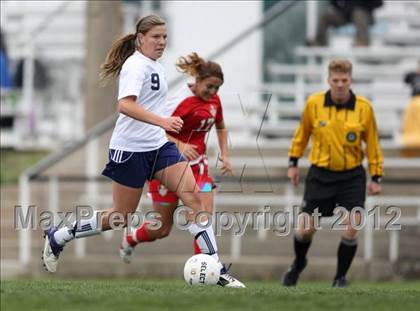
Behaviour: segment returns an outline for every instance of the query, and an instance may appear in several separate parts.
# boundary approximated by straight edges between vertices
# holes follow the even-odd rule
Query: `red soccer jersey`
[[[205,101],[196,96],[191,95],[182,100],[173,113],[172,116],[179,116],[184,122],[182,129],[180,133],[168,132],[168,134],[183,142],[192,144],[198,147],[196,150],[199,154],[205,154],[206,148],[206,135],[210,130],[214,123],[223,120],[223,115],[222,108],[219,96],[216,93],[209,101]]]

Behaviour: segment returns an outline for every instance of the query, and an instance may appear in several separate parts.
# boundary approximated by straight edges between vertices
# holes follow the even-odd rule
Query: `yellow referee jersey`
[[[366,145],[366,155],[368,159],[369,169],[370,176],[383,176],[383,158],[380,146],[374,113],[369,101],[365,98],[355,95],[351,91],[351,97],[348,102],[342,105],[336,105],[331,98],[330,91],[312,94],[307,100],[299,126],[295,132],[288,155],[292,158],[300,158],[303,154],[310,137],[312,137],[312,146],[309,156],[309,161],[314,165],[334,171],[342,171],[351,169],[361,165],[364,157],[364,152],[362,148],[362,140]]]

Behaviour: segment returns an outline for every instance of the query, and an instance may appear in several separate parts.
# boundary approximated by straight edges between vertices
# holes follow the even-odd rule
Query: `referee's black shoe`
[[[348,286],[349,285],[346,278],[344,277],[346,276],[342,276],[337,278],[333,281],[332,287],[339,288],[344,288]]]
[[[282,282],[283,286],[289,287],[296,286],[300,273],[303,271],[307,264],[307,260],[305,258],[305,261],[302,267],[297,267],[295,260],[291,266],[290,266],[288,270],[283,277],[283,281]]]

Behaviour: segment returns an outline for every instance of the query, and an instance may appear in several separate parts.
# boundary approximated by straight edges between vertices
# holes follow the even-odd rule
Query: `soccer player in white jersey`
[[[167,37],[166,22],[158,16],[150,15],[138,20],[135,33],[129,34],[114,42],[102,67],[102,78],[119,77],[119,85],[118,106],[120,114],[113,132],[109,147],[109,161],[102,174],[112,179],[113,208],[96,212],[89,219],[80,219],[70,228],[66,227],[60,228],[53,227],[45,232],[45,244],[42,258],[48,272],[56,272],[59,256],[66,244],[73,239],[92,236],[113,228],[110,221],[112,213],[123,215],[127,225],[127,215],[135,213],[140,200],[145,180],[157,179],[169,190],[175,192],[179,197],[193,212],[188,215],[192,223],[188,229],[192,236],[196,239],[202,253],[209,254],[219,262],[222,271],[223,267],[219,260],[214,233],[211,226],[205,227],[195,223],[195,215],[206,209],[198,194],[199,190],[190,167],[173,143],[168,141],[164,131],[178,133],[184,124],[180,117],[165,117],[166,107],[167,84],[164,69],[157,61],[162,55],[166,46]]]
[[[189,163],[200,191],[200,197],[206,208],[209,215],[213,214],[214,188],[216,187],[213,179],[209,173],[206,151],[207,147],[206,143],[207,135],[214,125],[217,130],[217,134],[220,150],[219,160],[221,164],[221,173],[232,175],[232,168],[228,158],[228,138],[223,116],[222,103],[217,93],[224,80],[224,76],[220,65],[212,61],[206,61],[195,52],[185,57],[180,57],[177,64],[177,70],[195,78],[194,83],[185,83],[176,94],[169,99],[167,105],[173,116],[178,116],[184,121],[184,125],[179,133],[167,132],[168,139],[176,143],[178,148]],[[167,190],[158,180],[154,179],[149,184],[149,194],[153,201],[153,210],[159,213],[159,219],[162,224],[158,230],[145,220],[138,228],[128,230],[120,246],[120,255],[124,262],[130,263],[134,252],[134,248],[138,243],[150,242],[168,236],[173,224],[174,214],[179,204],[179,199],[176,193]],[[227,268],[223,268],[218,284],[227,287],[245,287],[240,281],[231,279]],[[194,250],[196,254],[202,251],[194,238]]]

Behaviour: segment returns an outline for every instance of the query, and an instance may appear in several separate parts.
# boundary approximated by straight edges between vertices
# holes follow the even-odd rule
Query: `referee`
[[[295,259],[283,278],[283,286],[295,286],[301,273],[307,264],[306,254],[311,244],[312,237],[315,232],[313,211],[317,209],[321,216],[332,216],[334,208],[338,206],[343,207],[349,212],[356,207],[364,207],[366,192],[366,175],[362,163],[365,153],[367,157],[371,180],[367,188],[369,196],[382,192],[380,183],[383,172],[382,166],[383,158],[379,142],[375,118],[372,107],[366,98],[355,95],[351,90],[352,76],[352,64],[348,60],[336,59],[329,62],[328,75],[329,90],[313,94],[308,98],[303,113],[300,124],[293,137],[289,151],[289,163],[288,176],[293,185],[297,186],[299,182],[298,159],[303,155],[310,136],[312,140],[312,146],[309,155],[311,166],[306,177],[303,201],[294,238]],[[343,231],[337,255],[337,270],[333,283],[333,287],[343,287],[347,285],[346,274],[356,253],[357,245],[357,230],[350,226],[350,216],[347,212],[344,223],[345,227]],[[360,224],[360,213],[356,212],[353,223]],[[362,150],[362,141],[365,141],[366,149]]]

